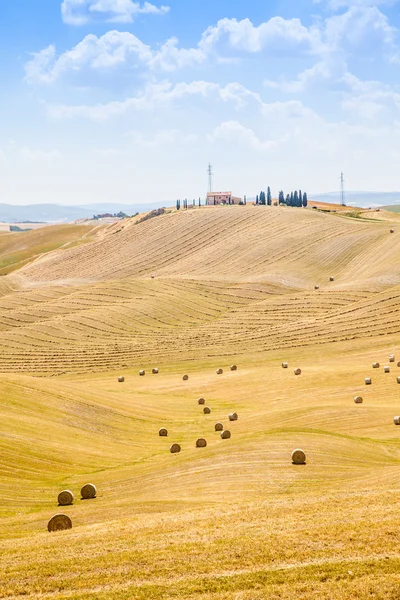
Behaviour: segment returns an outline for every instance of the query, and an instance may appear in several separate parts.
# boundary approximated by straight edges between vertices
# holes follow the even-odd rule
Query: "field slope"
[[[398,599],[400,595],[400,534],[397,522],[399,489],[400,429],[392,421],[400,412],[400,253],[400,229],[397,216],[365,220],[307,210],[247,206],[173,212],[138,224],[129,219],[82,238],[82,231],[73,233],[75,247],[61,247],[38,257],[34,251],[20,266],[0,279],[0,598],[62,600],[170,600],[359,599]],[[73,530],[49,534],[45,528],[50,517],[61,510],[72,518]],[[79,491],[87,481],[96,484],[99,492],[95,500],[81,501]],[[73,506],[57,507],[57,494],[65,488],[75,492]],[[306,466],[291,465],[291,451],[300,446],[307,454]],[[223,440],[213,427],[218,420],[233,433],[230,440]],[[212,413],[206,416],[197,401],[203,395]],[[183,447],[179,455],[168,452],[174,441]],[[207,439],[207,448],[195,448],[198,437]],[[168,438],[158,437],[159,427],[168,427]],[[235,423],[227,418],[233,410],[240,416]],[[17,250],[10,244],[1,251],[9,254]],[[363,404],[354,404],[355,395],[363,396]],[[364,386],[366,376],[372,376],[372,386]]]

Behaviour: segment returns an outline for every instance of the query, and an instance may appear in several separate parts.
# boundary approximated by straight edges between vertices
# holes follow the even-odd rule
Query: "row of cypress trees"
[[[300,191],[295,191],[290,193],[285,196],[282,190],[279,193],[278,200],[279,204],[282,204],[293,207],[307,207],[308,203],[307,193]],[[272,205],[272,198],[270,188],[268,185],[267,192],[261,191],[259,195],[256,196],[256,204],[265,205]]]
[[[280,191],[278,198],[279,204],[282,204],[293,207],[307,207],[308,203],[307,192],[302,193],[302,191],[297,191],[297,190],[285,196],[283,191]]]

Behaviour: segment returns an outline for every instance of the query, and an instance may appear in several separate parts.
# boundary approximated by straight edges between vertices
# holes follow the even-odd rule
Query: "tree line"
[[[281,204],[293,207],[307,207],[308,203],[307,193],[305,191],[303,194],[301,190],[292,192],[285,197],[284,191],[280,190],[278,197],[278,204]],[[256,196],[256,204],[265,205],[272,205],[272,198],[270,188],[268,185],[267,192],[261,191],[259,195]]]

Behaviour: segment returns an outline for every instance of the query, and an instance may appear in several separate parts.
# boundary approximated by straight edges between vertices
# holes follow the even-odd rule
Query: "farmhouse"
[[[206,205],[210,205],[233,204],[239,204],[242,199],[238,197],[234,197],[231,192],[209,192],[207,195]]]

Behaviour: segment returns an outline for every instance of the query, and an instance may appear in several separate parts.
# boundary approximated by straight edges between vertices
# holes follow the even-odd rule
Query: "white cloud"
[[[270,151],[276,148],[278,144],[276,140],[268,140],[264,141],[260,140],[252,129],[244,126],[236,120],[223,122],[208,136],[210,141],[214,142],[220,140],[238,143],[242,146],[248,146],[257,151]]]
[[[190,83],[180,83],[173,85],[170,81],[157,84],[149,84],[139,95],[120,101],[115,101],[103,104],[70,106],[66,105],[47,105],[48,114],[54,118],[73,118],[80,117],[98,121],[104,121],[117,116],[121,116],[130,112],[143,111],[151,111],[158,107],[165,106],[171,103],[192,97],[207,98],[224,102],[231,102],[235,107],[239,108],[253,102],[262,107],[263,103],[259,94],[253,92],[236,82],[221,86],[215,83],[204,81],[194,81]]]
[[[108,22],[131,23],[139,14],[166,14],[171,9],[167,6],[162,6],[158,7],[146,1],[144,4],[130,0],[63,0],[61,7],[62,18],[65,23],[73,25],[82,25],[94,19],[99,18]]]
[[[169,39],[157,49],[153,49],[130,32],[110,31],[100,37],[90,34],[74,47],[58,56],[53,45],[32,54],[32,58],[25,66],[27,80],[31,83],[52,83],[68,72],[76,73],[86,68],[94,70],[109,69],[122,65],[133,67],[141,66],[152,71],[171,71],[203,64],[214,58],[218,62],[225,62],[235,60],[232,56],[218,56],[218,49],[222,50],[224,45],[228,47],[228,52],[259,53],[265,50],[276,51],[291,49],[296,56],[301,51],[313,54],[323,51],[320,32],[314,26],[307,30],[298,19],[286,20],[280,17],[275,17],[257,27],[252,24],[250,20],[222,19],[213,27],[209,27],[203,34],[200,41],[196,47],[188,48],[179,48],[179,41],[175,36]],[[73,0],[80,3],[85,0]]]

